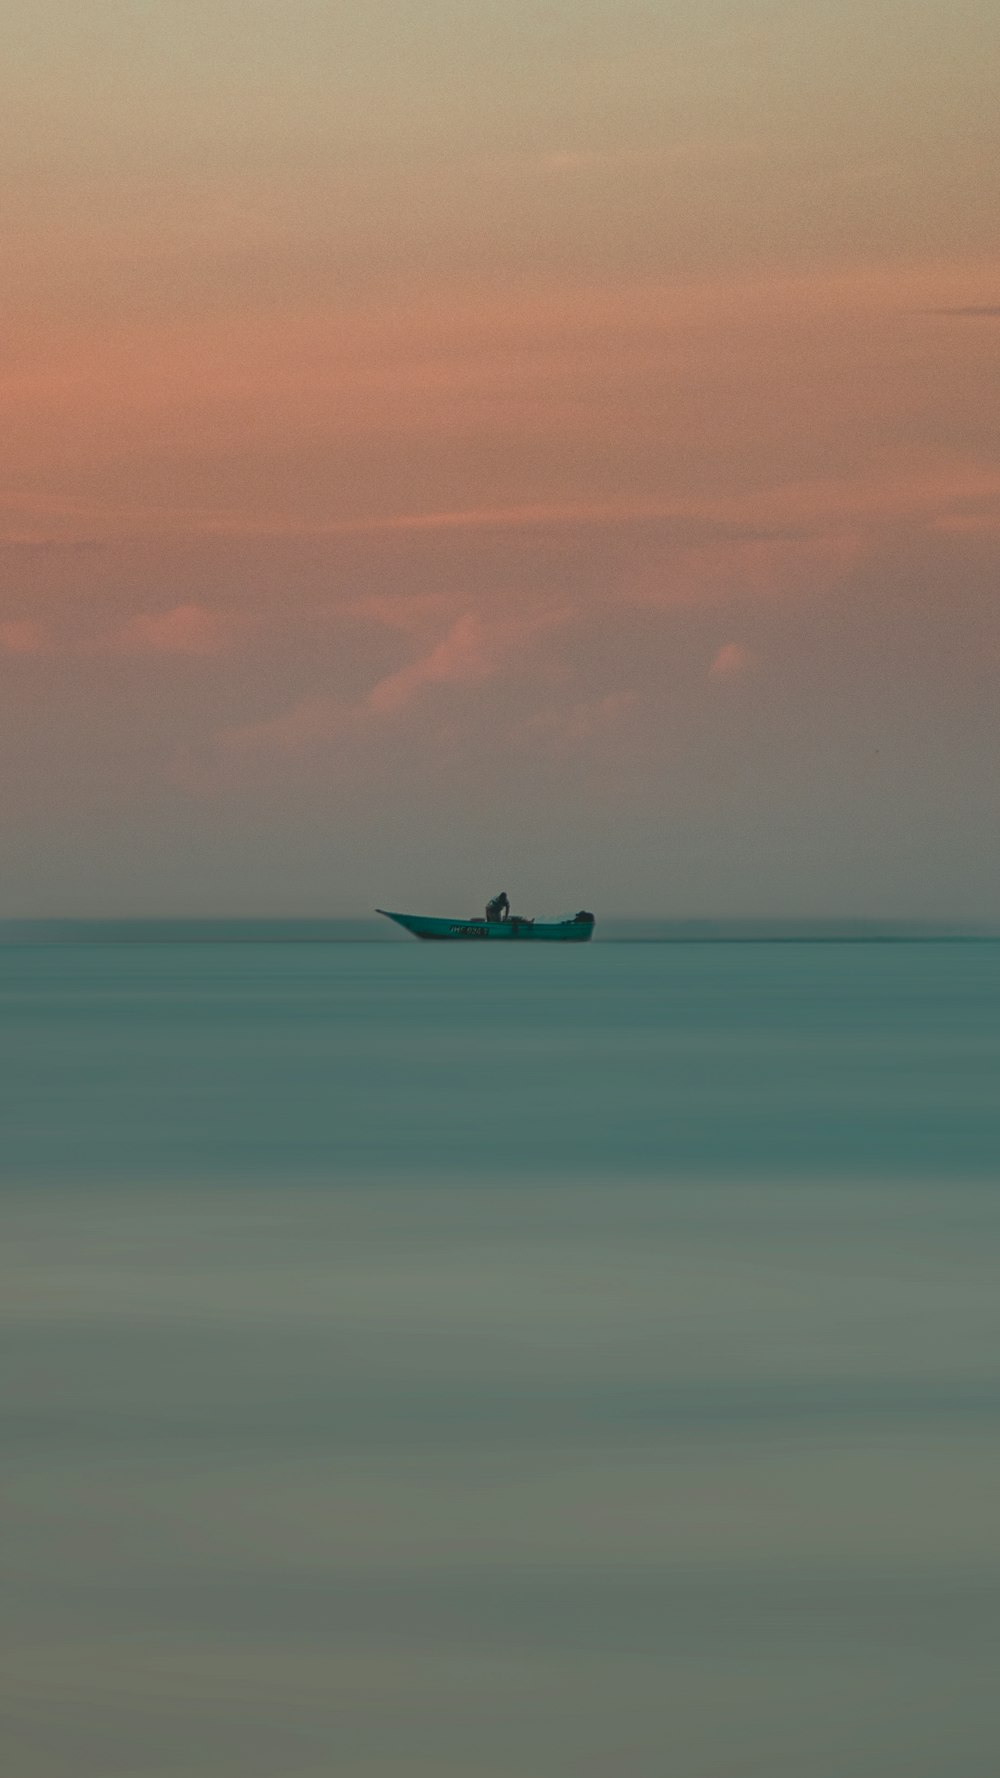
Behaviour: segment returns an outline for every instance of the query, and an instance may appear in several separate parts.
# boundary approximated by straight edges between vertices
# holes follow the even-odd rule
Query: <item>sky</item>
[[[572,0],[383,0],[374,8],[316,0],[34,0],[8,32],[1,177],[5,248],[0,495],[0,915],[350,914],[376,905],[465,914],[503,886],[521,910],[733,916],[995,917],[1000,879],[997,762],[1000,650],[1000,279],[995,176],[1000,23],[993,0]]]

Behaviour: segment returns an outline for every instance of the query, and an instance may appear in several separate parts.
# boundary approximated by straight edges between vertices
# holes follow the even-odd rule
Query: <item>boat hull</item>
[[[398,913],[377,908],[378,912],[421,940],[469,942],[548,942],[581,943],[590,941],[594,930],[594,921],[569,919],[557,922],[531,922],[515,918],[505,921],[451,919]]]

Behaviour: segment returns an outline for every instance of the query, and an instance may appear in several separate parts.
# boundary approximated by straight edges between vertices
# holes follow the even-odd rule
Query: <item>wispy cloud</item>
[[[743,596],[763,598],[801,593],[814,594],[833,586],[856,561],[864,543],[854,531],[838,531],[826,536],[760,535],[668,549],[654,565],[630,576],[621,589],[625,596],[640,603],[667,607],[685,604],[705,605]]]
[[[562,622],[567,614],[562,609],[554,609],[527,615],[487,617],[466,610],[430,648],[374,684],[368,692],[352,700],[321,694],[301,699],[274,716],[257,722],[229,725],[217,737],[219,760],[232,762],[253,757],[289,757],[311,753],[404,714],[423,692],[445,687],[472,687],[505,670],[529,637]],[[214,770],[200,775],[207,783],[218,773]]]
[[[584,501],[560,500],[362,516],[317,523],[278,515],[204,515],[189,526],[205,536],[343,538],[426,533],[594,529],[655,524],[676,527],[678,537],[695,545],[712,542],[810,549],[843,559],[857,552],[858,529],[909,517],[927,519],[954,501],[982,498],[1000,493],[1000,474],[992,462],[944,454],[917,460],[911,451],[868,461],[856,476],[774,482],[750,494],[633,498],[622,496]]]
[[[113,650],[125,653],[174,655],[202,657],[216,655],[222,651],[229,637],[229,625],[225,619],[201,605],[187,602],[160,613],[136,615],[107,639],[106,645]]]
[[[731,641],[720,648],[709,666],[708,676],[714,680],[731,681],[746,677],[757,665],[757,657],[751,649],[742,643]]]
[[[368,696],[367,707],[378,715],[390,714],[402,709],[423,686],[476,683],[489,678],[497,669],[505,649],[505,638],[495,629],[491,630],[478,614],[467,611],[429,652],[378,682]]]

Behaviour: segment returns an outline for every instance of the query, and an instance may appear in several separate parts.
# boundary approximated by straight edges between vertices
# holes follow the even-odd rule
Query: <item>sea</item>
[[[592,945],[424,946],[368,922],[175,922],[12,923],[0,927],[0,1429],[4,1446],[0,1669],[4,1771],[14,1778],[955,1778],[993,1778],[998,1768],[997,1648],[1000,1631],[1000,940],[888,927],[603,923]]]

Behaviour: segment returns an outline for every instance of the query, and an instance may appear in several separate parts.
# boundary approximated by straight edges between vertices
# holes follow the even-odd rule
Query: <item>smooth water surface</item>
[[[985,1777],[995,1769],[1000,1419],[997,1156],[1000,1151],[1000,944],[597,945],[576,949],[205,943],[14,945],[0,951],[0,1067],[4,1240],[0,1268],[7,1535],[0,1617],[9,1770],[24,1778],[595,1778]]]

